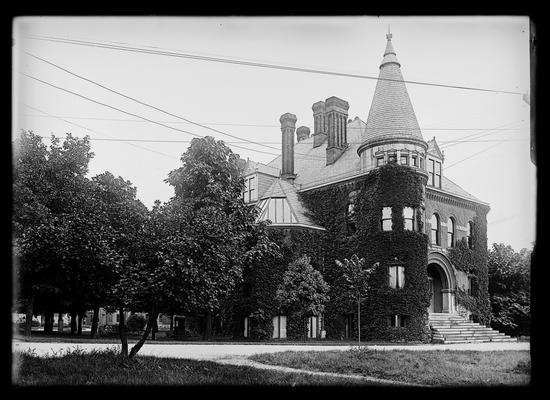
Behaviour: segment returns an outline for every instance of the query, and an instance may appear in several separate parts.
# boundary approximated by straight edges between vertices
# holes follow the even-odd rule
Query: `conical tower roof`
[[[386,34],[387,43],[383,58],[380,67],[379,79],[377,83],[373,99],[366,124],[366,130],[364,136],[365,141],[388,138],[414,138],[424,140],[421,133],[400,69],[401,65],[398,60],[391,41],[392,37],[391,33]]]

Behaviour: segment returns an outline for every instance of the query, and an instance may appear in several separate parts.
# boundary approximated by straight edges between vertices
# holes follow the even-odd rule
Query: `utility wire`
[[[213,57],[201,56],[188,53],[163,51],[157,50],[150,50],[138,47],[111,45],[96,41],[86,41],[53,37],[41,37],[37,35],[25,36],[31,39],[85,46],[104,48],[115,50],[168,56],[214,62],[225,63],[258,67],[312,73],[375,80],[381,80],[420,85],[458,89],[487,92],[495,93],[508,94],[523,95],[524,93],[509,91],[497,90],[464,86],[439,84],[433,83],[385,78],[364,75],[327,71],[310,68],[303,68],[281,65],[246,61],[217,57]]]
[[[190,120],[184,117],[177,115],[155,106],[115,90],[88,78],[84,77],[43,58],[34,55],[24,50],[22,51],[29,56],[44,62],[69,74],[78,78],[86,81],[113,93],[153,109],[195,125],[236,139],[245,141],[257,145],[280,151],[279,148],[263,144],[233,135],[208,126]],[[309,156],[304,154],[300,154],[298,155]]]
[[[48,113],[44,111],[31,106],[23,102],[19,103],[29,108],[45,114],[51,117],[59,119],[67,123],[97,134],[108,137],[106,139],[94,138],[90,138],[90,140],[120,141],[119,140],[111,136],[92,129],[79,124],[74,123],[63,118]],[[125,143],[131,146],[144,150],[155,153],[174,159],[179,159],[177,158],[164,153],[142,146],[131,143]]]
[[[500,131],[514,131],[521,130],[521,128],[445,128],[420,128],[421,131],[435,130],[437,131],[463,131],[486,130],[488,129]],[[270,127],[279,128],[281,125],[265,124],[255,124],[233,123],[200,122],[201,124],[215,126],[219,125],[224,126],[255,127]],[[131,119],[109,118],[93,117],[66,116],[58,116],[60,117],[72,119],[97,120],[103,121],[126,122],[137,122],[141,123],[146,121]],[[379,127],[378,130],[408,130],[412,131],[418,129],[406,128]],[[176,121],[158,121],[160,122],[174,124],[189,124],[188,122]],[[23,116],[34,117],[47,117],[47,115],[25,114]],[[349,127],[348,125],[347,130],[352,130],[365,129],[360,127]],[[448,133],[452,135],[457,133]],[[441,132],[437,134],[442,134]]]
[[[139,118],[157,125],[176,131],[192,135],[201,138],[204,137],[198,134],[177,128],[161,123],[121,109],[98,101],[70,90],[61,87],[45,81],[35,77],[19,71],[20,74],[37,81],[57,89],[74,95],[85,99],[92,102],[115,110],[134,117]],[[280,156],[280,154],[258,150],[252,149],[234,144],[233,146],[242,149],[250,151],[255,152],[266,154],[274,156]],[[310,156],[306,154],[299,154],[305,158],[318,159],[322,159],[319,157]]]
[[[452,167],[462,162],[472,158],[473,157],[485,152],[503,143],[496,143],[482,150],[471,155],[456,162],[445,167],[445,170],[447,170]]]
[[[53,84],[32,76],[22,72],[18,72],[21,74],[35,80],[47,85],[63,91],[85,99],[92,102],[115,110],[123,113],[129,115],[139,118],[157,125],[165,127],[169,129],[188,134],[197,137],[201,138],[204,137],[198,134],[180,129],[146,118],[136,114],[131,113],[110,105],[103,103],[80,94],[64,88],[57,86]],[[244,147],[236,146],[243,149],[262,153],[277,156],[278,154],[273,153],[269,152],[265,152],[260,150],[254,150]]]

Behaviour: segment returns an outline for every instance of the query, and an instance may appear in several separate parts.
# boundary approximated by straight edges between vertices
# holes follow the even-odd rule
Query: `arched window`
[[[440,244],[440,237],[439,233],[440,227],[440,221],[439,217],[435,212],[432,216],[431,221],[431,243],[439,246]]]
[[[473,239],[472,241],[473,233],[473,222],[469,221],[471,222],[468,222],[468,231],[467,238],[468,246],[471,250],[473,247]]]
[[[357,191],[353,191],[349,193],[349,197],[347,209],[346,214],[346,219],[348,234],[354,234],[356,231],[356,215],[355,208],[357,195]]]
[[[415,230],[416,225],[415,220],[415,212],[414,208],[408,207],[404,207],[403,209],[404,229],[407,230],[411,230],[411,231]]]
[[[381,226],[383,231],[391,231],[392,229],[392,211],[391,207],[383,207],[382,209],[382,213]]]
[[[451,216],[448,220],[447,225],[447,246],[450,247],[454,247],[455,239],[455,222],[454,220]]]

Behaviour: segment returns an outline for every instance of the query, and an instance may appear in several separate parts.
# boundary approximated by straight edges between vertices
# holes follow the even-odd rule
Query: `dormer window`
[[[429,174],[428,185],[434,187],[441,188],[441,162],[430,158],[429,161],[428,172]]]
[[[408,155],[401,155],[400,158],[400,164],[403,165],[408,165],[408,157],[409,159]]]
[[[388,155],[388,163],[396,163],[397,161],[397,157],[396,153],[391,153],[389,154]]]
[[[376,159],[376,166],[378,167],[384,165],[384,156],[378,156]]]

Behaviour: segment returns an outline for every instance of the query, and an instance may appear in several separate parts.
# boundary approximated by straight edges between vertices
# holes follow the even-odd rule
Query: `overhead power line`
[[[428,131],[432,130],[437,131],[475,131],[491,129],[497,131],[518,131],[523,128],[420,128],[421,131]],[[236,123],[210,122],[199,122],[200,124],[214,126],[228,126],[253,127],[280,128],[280,125],[270,124],[258,124]],[[58,117],[73,119],[108,121],[119,122],[133,122],[142,123],[147,121],[132,119],[111,118],[93,117],[70,116],[60,116]],[[376,130],[418,130],[410,128],[377,127]],[[170,121],[162,120],[157,122],[176,124],[191,124],[184,121]],[[23,116],[34,117],[50,117],[47,115],[25,114]],[[348,130],[364,129],[362,128],[348,127],[347,128]],[[456,134],[454,133],[449,133],[443,132],[445,134]],[[437,133],[442,135],[442,132]]]
[[[59,119],[67,123],[78,127],[85,130],[96,133],[103,136],[108,137],[103,139],[95,138],[89,140],[98,140],[115,141],[119,141],[111,136],[92,129],[79,124],[74,123],[63,118],[53,115],[22,102],[19,102],[24,106],[37,111],[45,114],[51,117]],[[131,146],[144,150],[155,153],[174,159],[178,159],[178,158],[149,148],[131,143],[124,143]]]
[[[62,87],[55,85],[51,83],[22,72],[18,72],[22,75],[57,89],[74,95],[92,102],[115,110],[134,117],[139,118],[157,125],[176,131],[183,133],[189,134],[196,137],[202,138],[202,136],[198,134],[170,126],[127,111],[121,109],[99,101],[95,100],[83,95]],[[252,149],[234,144],[232,146],[242,149],[254,152],[266,154],[274,156],[280,156],[280,154],[253,149]],[[321,159],[320,157],[316,157],[305,154],[300,154],[303,158],[317,159]]]
[[[446,170],[462,162],[472,158],[489,150],[501,144],[501,142],[494,144],[480,151],[475,153],[456,162],[445,167]]]
[[[46,41],[76,45],[103,48],[129,52],[133,52],[174,57],[206,61],[232,64],[274,69],[338,76],[364,79],[389,81],[420,85],[486,92],[506,94],[524,95],[524,93],[466,86],[438,84],[426,82],[383,78],[372,76],[329,71],[310,68],[304,68],[273,64],[247,61],[218,57],[203,56],[194,54],[179,52],[146,49],[142,47],[114,45],[103,42],[95,41],[87,41],[54,37],[50,36],[28,35],[27,38]]]
[[[227,136],[236,139],[248,142],[249,143],[265,147],[279,151],[279,148],[243,138],[228,133],[193,121],[187,118],[175,114],[135,98],[113,89],[91,79],[85,77],[45,59],[34,55],[26,51],[22,51],[27,55],[46,63],[67,73],[78,78],[125,98],[168,115],[174,117],[192,124]],[[311,157],[310,155],[303,154],[297,154],[302,156]]]

